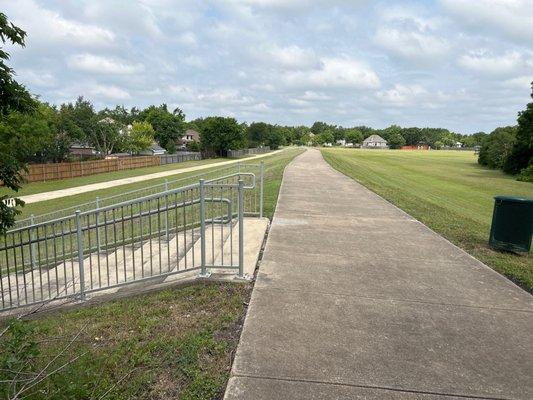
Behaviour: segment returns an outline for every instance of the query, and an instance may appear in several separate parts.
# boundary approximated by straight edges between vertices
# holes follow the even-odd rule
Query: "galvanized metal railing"
[[[95,196],[94,200],[39,215],[30,215],[29,217],[17,220],[15,228],[29,226],[41,222],[49,221],[73,214],[76,210],[87,211],[96,209],[121,202],[152,194],[164,192],[174,188],[178,188],[199,181],[199,179],[211,179],[234,172],[248,172],[253,173],[259,177],[263,177],[264,173],[264,162],[253,163],[238,162],[227,167],[219,168],[185,177],[173,179],[165,179],[160,183],[154,185],[144,186],[138,189],[126,191],[118,194],[104,197],[99,196]],[[260,212],[260,206],[258,202],[259,193],[254,193],[255,199],[255,203],[251,203],[253,195],[247,193],[246,199],[249,203],[247,208],[248,212]],[[259,191],[262,186],[260,186],[256,189]]]
[[[101,291],[115,291],[124,286],[149,280],[170,281],[184,273],[208,277],[212,268],[235,273],[241,278],[245,278],[243,267],[244,247],[244,215],[262,215],[263,174],[256,185],[256,174],[249,172],[238,171],[210,179],[202,179],[197,183],[85,211],[77,210],[70,215],[13,229],[0,239],[0,311],[67,298],[85,299],[88,294]]]

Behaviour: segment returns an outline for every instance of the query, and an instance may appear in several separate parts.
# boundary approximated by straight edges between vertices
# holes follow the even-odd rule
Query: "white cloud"
[[[305,49],[295,45],[293,45],[282,47],[274,45],[267,49],[262,49],[256,52],[256,56],[262,60],[270,63],[275,64],[287,69],[308,69],[317,66],[319,61],[315,53],[312,49]]]
[[[381,84],[378,75],[367,65],[357,60],[345,58],[325,58],[321,59],[321,68],[308,71],[299,71],[287,73],[284,77],[287,84],[299,87],[316,87],[339,88],[357,88],[361,89],[376,88]]]
[[[416,15],[413,11],[398,7],[384,10],[381,17],[380,24],[374,36],[374,42],[391,53],[406,59],[427,62],[434,62],[438,61],[449,53],[451,46],[448,40],[436,32],[442,23],[438,18],[423,18]]]
[[[415,103],[420,100],[420,98],[428,93],[425,88],[418,84],[409,85],[399,84],[395,84],[393,88],[387,90],[379,91],[376,94],[377,98],[386,102],[391,103],[398,106],[406,106]]]
[[[126,75],[141,72],[145,69],[142,64],[131,64],[125,61],[91,54],[77,54],[79,55],[74,55],[69,58],[67,63],[70,68],[84,72],[95,74],[111,74]]]
[[[514,73],[527,66],[527,60],[525,60],[523,55],[517,51],[512,51],[496,56],[485,50],[476,50],[460,57],[458,61],[459,65],[474,72],[491,75],[509,75]]]
[[[123,89],[113,85],[94,85],[89,91],[91,95],[97,96],[101,96],[107,99],[115,101],[125,100],[131,98],[129,92]]]
[[[482,30],[490,34],[503,34],[509,38],[527,42],[533,41],[533,5],[530,0],[477,0],[473,1],[455,0],[441,0],[441,3],[448,12],[469,27]]]
[[[40,88],[46,88],[53,87],[57,84],[57,80],[53,74],[49,72],[45,71],[40,71],[28,69],[23,69],[18,71],[17,77],[20,77],[20,81],[25,84],[28,85],[36,86]]]
[[[65,18],[58,13],[41,7],[34,0],[20,0],[9,5],[8,14],[13,20],[27,31],[28,35],[28,45],[39,44],[50,45],[51,42],[67,43],[77,47],[106,47],[112,44],[115,39],[115,34],[109,29],[92,24],[88,24]]]

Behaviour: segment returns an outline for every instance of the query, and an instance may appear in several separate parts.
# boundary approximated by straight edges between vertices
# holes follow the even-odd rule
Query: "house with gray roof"
[[[365,148],[387,148],[387,141],[380,136],[375,134],[374,134],[363,140],[362,147]]]

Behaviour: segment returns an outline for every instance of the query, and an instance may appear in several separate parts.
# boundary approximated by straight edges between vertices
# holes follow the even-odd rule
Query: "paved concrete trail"
[[[175,169],[154,173],[136,176],[91,184],[35,194],[19,197],[27,204],[40,202],[93,191],[150,180],[160,178],[186,173],[235,164],[240,161],[243,162],[252,162],[258,159],[274,155],[284,150],[282,149],[267,153],[252,156],[241,159],[230,160],[190,167],[182,168],[177,164]]]
[[[226,399],[452,399],[456,398],[533,399],[533,297],[372,192],[331,168],[316,150],[310,150],[294,160],[286,169],[279,200],[226,393]]]

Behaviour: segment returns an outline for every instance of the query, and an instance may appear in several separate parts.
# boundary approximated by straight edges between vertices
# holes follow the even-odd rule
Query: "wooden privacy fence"
[[[39,164],[31,164],[28,168],[28,172],[23,174],[25,178],[28,182],[43,182],[92,175],[101,173],[155,166],[201,159],[199,153],[190,153],[182,155],[144,156],[123,157],[110,159],[74,162]]]

